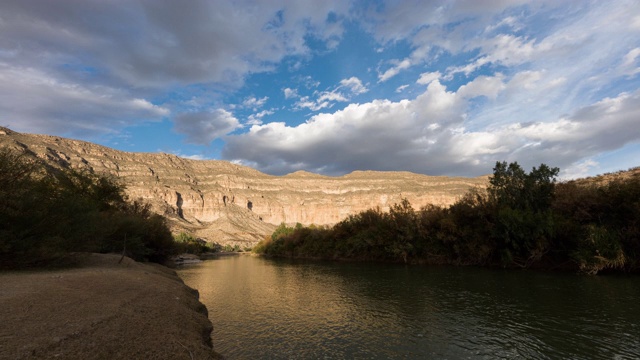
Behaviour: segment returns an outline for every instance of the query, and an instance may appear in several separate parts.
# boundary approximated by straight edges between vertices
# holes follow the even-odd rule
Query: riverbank
[[[213,326],[207,317],[207,309],[198,299],[198,293],[184,284],[174,271],[160,265],[138,263],[128,258],[119,263],[120,255],[88,254],[80,259],[78,267],[61,270],[5,272],[0,275],[0,359],[131,359],[142,358],[165,359],[217,359],[221,357],[212,350],[210,335]]]

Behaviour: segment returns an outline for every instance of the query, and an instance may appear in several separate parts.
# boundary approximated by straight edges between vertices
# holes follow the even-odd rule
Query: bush
[[[201,239],[196,238],[192,235],[184,232],[182,232],[174,237],[176,243],[177,251],[181,253],[189,253],[198,255],[210,251],[211,248],[207,246],[207,242]]]
[[[4,201],[0,203],[0,267],[11,268],[41,265],[59,261],[73,252],[85,251],[102,252],[123,252],[135,259],[161,262],[175,252],[175,244],[163,217],[149,212],[149,206],[136,201],[130,203],[124,194],[124,187],[112,178],[70,169],[55,170],[47,168],[45,164],[23,154],[17,154],[7,149],[0,149],[0,194]]]
[[[615,271],[638,271],[640,267],[640,176],[621,178],[607,183],[586,185],[573,182],[556,184],[557,168],[551,168],[543,164],[527,173],[516,163],[497,162],[487,190],[473,189],[449,208],[427,206],[416,212],[406,200],[392,206],[387,213],[377,208],[351,215],[331,228],[286,227],[285,223],[253,249],[258,253],[286,257],[343,258],[363,260],[514,267],[539,267],[573,269],[592,275],[604,270]]]

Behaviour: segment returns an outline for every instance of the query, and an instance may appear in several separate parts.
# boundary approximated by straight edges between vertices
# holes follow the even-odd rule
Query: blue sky
[[[336,176],[356,170],[410,171],[424,174],[475,176],[490,173],[496,161],[517,161],[528,169],[541,163],[560,167],[564,178],[580,177],[640,166],[640,4],[636,1],[477,0],[459,1],[137,1],[7,0],[0,2],[0,124],[21,132],[50,134],[90,141],[126,151],[171,153],[188,158],[227,160],[278,175],[303,170]]]

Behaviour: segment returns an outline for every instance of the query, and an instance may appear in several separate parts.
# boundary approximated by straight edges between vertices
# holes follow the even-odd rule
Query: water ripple
[[[413,267],[390,265],[343,264],[273,261],[250,257],[231,257],[207,262],[178,271],[186,283],[200,291],[201,301],[207,305],[214,328],[213,338],[215,349],[230,359],[404,359],[427,358],[452,359],[631,359],[640,357],[640,309],[638,305],[640,291],[635,278],[587,278],[564,274],[548,274],[494,271],[473,268]]]

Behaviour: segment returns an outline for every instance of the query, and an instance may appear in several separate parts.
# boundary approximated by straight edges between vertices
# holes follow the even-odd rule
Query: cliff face
[[[473,186],[486,186],[487,177],[471,178],[436,177],[403,172],[387,172],[357,171],[341,177],[330,177],[304,172],[298,172],[282,176],[271,176],[247,167],[216,160],[191,160],[164,153],[128,153],[86,142],[45,135],[22,134],[0,127],[0,146],[26,152],[56,166],[87,169],[94,172],[115,175],[125,184],[129,198],[141,198],[151,203],[154,211],[169,218],[175,231],[188,230],[209,241],[251,246],[268,234],[281,222],[323,225],[334,224],[349,215],[378,206],[384,210],[406,197],[416,209],[428,204],[450,205]]]

